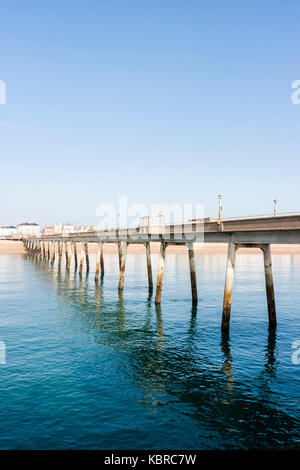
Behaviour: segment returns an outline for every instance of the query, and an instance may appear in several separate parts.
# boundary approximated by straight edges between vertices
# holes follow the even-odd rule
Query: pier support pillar
[[[50,255],[50,243],[48,240],[47,245],[47,261],[49,261]]]
[[[118,250],[119,264],[119,268],[121,268],[121,264],[122,250],[122,242],[118,242]]]
[[[276,314],[275,298],[274,291],[273,277],[272,270],[272,264],[270,244],[266,244],[266,245],[262,247],[264,258],[265,277],[266,291],[268,308],[269,324],[271,326],[276,326],[277,323]]]
[[[73,244],[74,260],[74,270],[77,271],[78,263],[77,246],[76,241],[74,241]]]
[[[55,241],[52,241],[51,254],[51,264],[54,264],[55,260]]]
[[[86,272],[89,272],[89,266],[90,268],[89,259],[88,244],[89,243],[85,243],[84,245],[84,249],[86,262]]]
[[[102,242],[99,242],[97,248],[96,262],[95,277],[95,281],[97,282],[99,278],[100,267],[101,261],[101,254],[102,256],[101,250],[102,246]]]
[[[193,303],[197,303],[198,301],[197,286],[196,279],[195,260],[193,243],[188,243],[190,244],[187,244],[189,260],[190,272],[191,287],[192,295],[192,299]]]
[[[101,278],[103,278],[104,274],[104,259],[103,246],[103,242],[99,242],[101,243],[100,256],[100,262],[101,274]]]
[[[163,280],[164,269],[165,257],[166,249],[167,245],[165,242],[161,242],[158,271],[157,276],[156,290],[155,303],[160,305],[161,301],[162,288]]]
[[[83,271],[84,257],[84,248],[82,244],[81,244],[79,260],[79,275],[81,276]]]
[[[146,251],[147,265],[148,283],[149,291],[152,291],[153,289],[153,283],[152,270],[151,255],[150,242],[148,243],[146,243]]]
[[[118,287],[119,291],[123,290],[124,283],[125,267],[126,262],[127,246],[127,242],[125,241],[121,242],[120,243],[120,270],[119,285]]]
[[[66,245],[66,267],[69,272],[70,269],[71,262],[72,256],[72,249],[71,242],[67,242]]]
[[[235,243],[229,241],[228,248],[228,252],[226,273],[224,295],[223,307],[222,322],[222,330],[226,330],[229,329],[230,321],[232,294],[234,277],[235,257],[237,247]]]
[[[58,264],[59,268],[61,266],[62,256],[62,244],[59,240],[58,245]]]
[[[66,267],[68,270],[68,259],[69,255],[68,250],[68,242],[64,242],[65,256]]]

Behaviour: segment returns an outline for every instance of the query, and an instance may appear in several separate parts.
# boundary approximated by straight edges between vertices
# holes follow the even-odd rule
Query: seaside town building
[[[18,234],[22,235],[23,237],[32,236],[40,236],[40,228],[39,224],[35,223],[29,223],[25,222],[27,223],[18,224],[17,229]]]
[[[160,214],[160,215],[143,216],[139,218],[139,229],[140,233],[146,233],[153,234],[164,233],[165,231],[165,216]]]
[[[51,235],[55,233],[54,226],[45,226],[43,230],[43,235]]]
[[[12,226],[2,226],[4,227],[0,227],[0,239],[10,239],[14,236],[12,235],[16,235],[18,231],[17,228],[18,227]]]
[[[58,224],[55,224],[54,227],[54,233],[58,234],[67,235],[74,231],[74,225],[73,225],[69,223],[62,223]]]
[[[95,226],[93,225],[84,224],[84,225],[77,226],[75,229],[76,232],[84,232],[95,231]]]

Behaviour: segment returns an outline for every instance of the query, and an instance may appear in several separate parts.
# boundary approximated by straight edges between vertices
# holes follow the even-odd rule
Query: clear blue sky
[[[0,107],[1,202],[0,225],[31,221],[47,224],[64,221],[93,223],[97,222],[96,207],[103,202],[116,202],[119,194],[127,194],[131,203],[204,203],[206,216],[216,215],[217,194],[223,193],[224,216],[270,212],[274,196],[280,199],[280,211],[300,210],[299,189],[300,157],[300,106],[291,103],[291,83],[300,78],[300,1],[247,1],[156,0],[18,1],[1,2],[0,29],[0,77],[7,85],[7,104]]]

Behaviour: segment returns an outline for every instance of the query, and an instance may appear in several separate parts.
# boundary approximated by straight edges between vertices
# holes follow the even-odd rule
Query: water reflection
[[[51,281],[54,284],[57,294],[70,303],[75,310],[79,307],[80,311],[89,312],[90,314],[107,310],[108,305],[105,302],[105,292],[103,288],[103,278],[100,284],[95,281],[91,288],[88,272],[84,275],[80,276],[55,266],[42,262],[39,257],[31,256],[32,260],[37,268],[42,271]],[[164,350],[164,340],[165,334],[163,324],[163,319],[162,306],[154,304],[152,300],[153,293],[149,292],[148,297],[144,303],[144,325],[143,332],[148,333],[151,329],[152,316],[154,308],[156,319],[156,335],[154,336],[156,348],[161,352]],[[232,390],[234,382],[233,363],[233,359],[231,351],[230,336],[228,331],[224,332],[220,332],[220,349],[224,357],[224,359],[221,370],[227,380],[227,390]],[[267,342],[265,349],[265,361],[263,373],[265,376],[270,378],[275,377],[277,364],[275,352],[276,348],[276,329],[269,327]],[[198,305],[192,305],[190,316],[190,320],[187,326],[187,333],[185,336],[185,350],[189,356],[191,362],[196,351],[194,340],[199,337],[206,332],[197,331]],[[114,333],[121,332],[126,332],[126,304],[123,291],[118,291],[118,299],[113,307],[110,302],[109,307],[116,313],[115,320],[116,320]],[[99,332],[99,319],[97,316],[97,325],[92,325],[93,332]],[[211,366],[213,360],[206,356],[202,358]],[[102,322],[107,321],[107,315],[104,315]],[[106,329],[105,325],[101,325],[101,328]],[[109,326],[111,326],[111,317]]]
[[[250,381],[237,379],[237,360],[231,342],[229,332],[222,332],[215,330],[212,336],[207,337],[208,325],[199,321],[199,305],[188,306],[189,312],[186,324],[177,328],[168,322],[168,306],[154,304],[151,291],[148,297],[137,301],[135,297],[138,293],[118,292],[116,278],[112,287],[105,279],[105,287],[88,277],[57,269],[36,259],[35,266],[54,286],[59,297],[71,307],[70,316],[77,320],[75,326],[92,337],[95,343],[109,347],[110,352],[118,356],[122,368],[122,372],[135,385],[136,401],[143,404],[150,416],[160,413],[162,404],[170,406],[170,401],[179,402],[184,414],[197,423],[213,428],[216,433],[226,433],[228,443],[235,442],[241,435],[249,443],[257,447],[257,435],[266,433],[267,428],[270,442],[276,442],[275,430],[280,426],[280,432],[288,443],[294,438],[290,429],[297,429],[297,421],[278,408],[272,408],[272,383],[276,378],[278,363],[276,352],[276,330],[272,328],[268,330],[264,350],[264,361],[261,370],[252,372]],[[186,311],[186,303],[182,308]]]
[[[220,344],[222,353],[223,351],[224,357],[224,361],[222,366],[222,370],[225,375],[227,379],[226,385],[228,391],[232,391],[233,387],[234,380],[233,367],[233,359],[231,354],[231,350],[230,341],[229,331],[222,331],[221,334],[221,340]]]
[[[268,329],[268,338],[267,345],[265,349],[265,372],[270,378],[276,376],[277,366],[278,366],[276,356],[276,344],[277,332],[276,327],[272,326],[271,325]]]
[[[155,304],[156,319],[156,323],[157,327],[156,326],[157,338],[157,345],[160,346],[162,341],[164,337],[163,323],[162,318],[162,314],[161,305],[159,304]]]

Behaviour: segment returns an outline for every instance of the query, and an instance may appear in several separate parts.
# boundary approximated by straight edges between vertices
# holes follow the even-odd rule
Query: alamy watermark
[[[4,341],[0,340],[0,365],[2,365],[6,364],[6,345]]]
[[[293,364],[296,365],[300,365],[300,340],[294,340],[291,347],[295,350],[292,354],[291,359]]]
[[[0,80],[0,104],[6,104],[6,85],[4,81]]]
[[[292,83],[291,88],[295,90],[292,94],[291,96],[291,100],[293,104],[300,104],[300,80],[294,80]]]
[[[144,234],[152,240],[157,238],[178,240],[203,242],[204,222],[204,204],[180,203],[147,204],[137,203],[128,204],[128,199],[126,194],[118,197],[118,204],[106,203],[102,203],[97,207],[96,214],[99,219],[96,227],[97,231],[103,231],[107,232],[107,238],[123,237],[127,239],[136,240]]]

